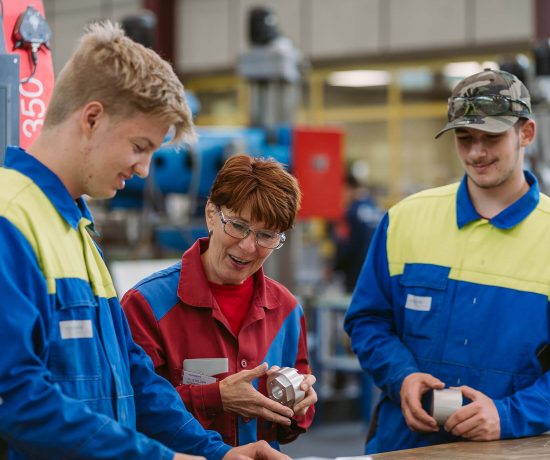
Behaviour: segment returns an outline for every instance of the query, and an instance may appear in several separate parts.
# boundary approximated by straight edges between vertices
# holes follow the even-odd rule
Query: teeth
[[[230,257],[235,261],[238,263],[243,264],[247,263],[247,261],[242,259],[240,259],[236,257],[231,255]]]

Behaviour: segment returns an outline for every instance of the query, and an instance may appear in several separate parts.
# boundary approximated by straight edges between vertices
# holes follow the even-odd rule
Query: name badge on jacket
[[[183,384],[192,385],[202,385],[207,384],[214,383],[218,380],[216,378],[198,373],[193,372],[184,370],[183,373]]]
[[[59,323],[61,338],[65,339],[93,338],[92,320],[66,320],[64,321],[60,321]]]
[[[422,311],[430,311],[431,309],[432,297],[428,296],[419,296],[408,294],[406,301],[405,308],[413,310]]]

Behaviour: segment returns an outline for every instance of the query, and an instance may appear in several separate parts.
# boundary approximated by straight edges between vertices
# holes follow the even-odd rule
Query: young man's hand
[[[419,432],[436,432],[440,430],[435,419],[426,412],[422,407],[421,400],[423,395],[428,391],[432,389],[443,389],[445,385],[440,380],[429,374],[425,373],[411,373],[403,381],[400,392],[401,404],[402,413],[408,426],[412,431]]]
[[[241,446],[232,448],[223,458],[223,460],[292,460],[288,456],[274,449],[265,441],[260,441],[252,443]]]
[[[492,399],[481,392],[467,386],[458,387],[464,396],[473,402],[465,405],[453,413],[448,419],[444,426],[445,430],[457,436],[474,441],[490,441],[500,439],[500,420],[498,411]]]

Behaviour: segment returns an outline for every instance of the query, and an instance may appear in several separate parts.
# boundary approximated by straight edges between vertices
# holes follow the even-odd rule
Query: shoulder
[[[38,249],[37,228],[49,231],[52,227],[52,223],[57,222],[58,216],[50,201],[30,178],[14,170],[4,168],[0,168],[0,205],[0,216],[3,220],[2,234],[18,235],[19,239],[27,241],[32,247],[35,253]]]
[[[269,304],[280,308],[286,311],[297,309],[302,310],[302,308],[297,298],[282,284],[266,276],[265,277],[266,300]]]
[[[550,197],[544,193],[540,193],[539,198],[539,205],[538,203],[537,209],[547,215],[550,216]]]
[[[420,202],[447,200],[450,198],[455,199],[459,185],[458,181],[457,183],[450,184],[443,186],[424,190],[413,194],[407,197],[393,207],[400,207],[413,206]]]
[[[434,207],[448,206],[450,204],[455,205],[459,182],[440,187],[429,189],[416,193],[407,197],[392,207],[389,212],[391,218],[400,213],[415,213],[423,209],[430,209]]]
[[[142,296],[149,305],[157,319],[160,320],[178,301],[177,290],[181,268],[181,261],[175,264],[162,270],[158,271],[147,277],[138,283],[124,296],[123,303],[125,307],[134,302],[135,298],[138,293]]]
[[[39,190],[32,180],[26,176],[14,170],[4,168],[0,168],[0,182],[2,185],[0,192],[0,215],[8,216],[12,213],[16,213],[25,209],[25,208],[32,203],[28,201],[29,195]]]
[[[264,276],[265,284],[267,292],[267,295],[288,301],[289,303],[293,303],[297,302],[296,297],[291,293],[289,289],[279,282],[267,276]]]
[[[134,286],[134,289],[142,291],[145,290],[161,288],[175,281],[176,285],[179,279],[179,275],[181,268],[181,262],[178,262],[164,269],[158,271],[150,275],[139,282]]]

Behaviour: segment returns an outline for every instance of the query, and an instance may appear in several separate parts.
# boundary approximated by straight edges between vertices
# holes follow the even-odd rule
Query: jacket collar
[[[180,277],[179,280],[177,294],[181,301],[185,304],[197,307],[214,308],[218,308],[210,289],[208,283],[202,262],[201,255],[208,249],[209,243],[209,238],[200,238],[184,253],[182,257]],[[266,280],[262,266],[253,276],[255,279],[253,299],[252,303],[254,307],[259,308],[274,309],[276,305],[267,303]]]
[[[529,185],[529,190],[519,199],[490,220],[488,222],[500,229],[508,229],[514,227],[525,219],[537,206],[539,202],[540,195],[538,183],[534,175],[528,171],[524,171],[525,177]],[[458,228],[460,229],[471,222],[483,218],[475,209],[469,195],[466,184],[467,176],[465,175],[462,180],[457,191],[456,204],[456,215]]]

